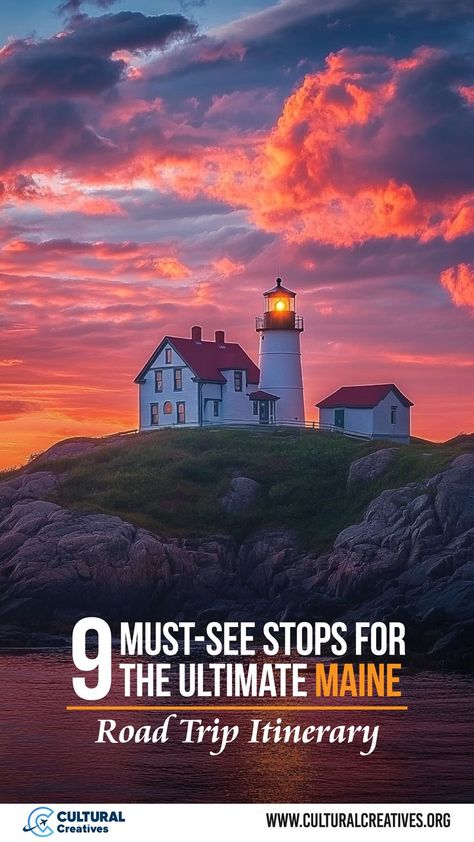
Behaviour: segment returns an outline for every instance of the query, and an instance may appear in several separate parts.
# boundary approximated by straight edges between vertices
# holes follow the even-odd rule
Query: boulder
[[[468,619],[472,615],[474,600],[474,453],[456,458],[447,470],[423,482],[411,484],[400,489],[383,491],[369,506],[363,521],[342,531],[336,540],[334,549],[327,559],[328,571],[324,584],[327,593],[351,602],[355,607],[351,610],[361,617],[367,616],[372,604],[378,612],[388,610],[396,592],[399,607],[408,607],[412,617],[426,623],[426,617],[444,617],[446,622]]]
[[[355,460],[350,466],[347,482],[348,488],[357,482],[369,482],[375,479],[381,475],[386,471],[393,461],[397,452],[397,448],[383,448],[368,455]]]
[[[221,498],[220,502],[223,509],[230,514],[239,513],[248,510],[254,502],[260,488],[260,484],[254,480],[250,478],[242,476],[238,476],[231,479],[230,486],[226,494]]]
[[[117,434],[101,438],[93,438],[81,437],[66,439],[56,443],[45,451],[32,458],[26,470],[35,469],[40,464],[52,462],[84,455],[102,447],[119,446],[130,441],[129,434]]]

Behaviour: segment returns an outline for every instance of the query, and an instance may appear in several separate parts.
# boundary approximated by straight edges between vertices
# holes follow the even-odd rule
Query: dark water
[[[360,744],[248,745],[245,738],[235,741],[220,757],[209,756],[209,745],[186,745],[174,740],[166,744],[95,744],[98,716],[113,717],[121,724],[161,724],[164,713],[81,713],[65,711],[65,705],[79,703],[72,691],[70,656],[67,651],[47,651],[23,653],[0,653],[1,699],[0,758],[1,764],[0,801],[5,802],[405,802],[464,802],[474,800],[473,732],[474,716],[474,680],[467,676],[426,673],[402,677],[403,702],[409,705],[409,712],[281,713],[284,724],[380,724],[380,732],[376,751],[368,757],[359,756]],[[227,725],[240,724],[246,735],[251,717],[275,718],[267,713],[231,712],[218,714]],[[192,714],[210,725],[215,717],[208,713]],[[124,704],[124,698],[117,695],[106,702]]]

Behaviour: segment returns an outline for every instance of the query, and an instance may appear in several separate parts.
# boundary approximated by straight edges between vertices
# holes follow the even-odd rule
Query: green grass
[[[329,547],[340,530],[361,518],[368,503],[384,488],[393,488],[428,477],[444,467],[458,454],[473,447],[469,441],[449,442],[442,446],[417,440],[409,446],[399,446],[396,460],[382,478],[346,489],[347,474],[352,461],[389,444],[385,442],[363,442],[312,431],[297,431],[280,428],[263,432],[243,430],[167,430],[131,436],[120,447],[103,446],[86,455],[30,466],[29,470],[67,471],[66,477],[52,499],[69,508],[114,514],[165,537],[177,537],[195,535],[230,534],[240,541],[256,530],[284,527],[294,529],[305,546],[315,551],[322,551]],[[227,489],[231,478],[242,474],[261,483],[261,491],[250,511],[237,515],[225,514],[218,500]]]

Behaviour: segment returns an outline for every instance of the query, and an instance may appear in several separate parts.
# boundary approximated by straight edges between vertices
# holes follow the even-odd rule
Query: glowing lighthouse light
[[[276,286],[264,293],[265,308],[263,317],[257,317],[256,328],[260,335],[260,347],[259,356],[260,378],[259,389],[278,396],[278,421],[301,422],[305,420],[304,401],[301,362],[300,335],[303,330],[303,319],[295,314],[295,303],[296,293],[283,286],[281,278],[276,278]]]

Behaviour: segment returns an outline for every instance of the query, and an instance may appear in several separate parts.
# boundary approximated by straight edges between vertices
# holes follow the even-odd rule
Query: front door
[[[336,427],[341,428],[343,429],[345,425],[345,410],[343,409],[335,409],[334,423]]]
[[[265,424],[269,424],[269,406],[268,401],[259,401],[259,423]]]

